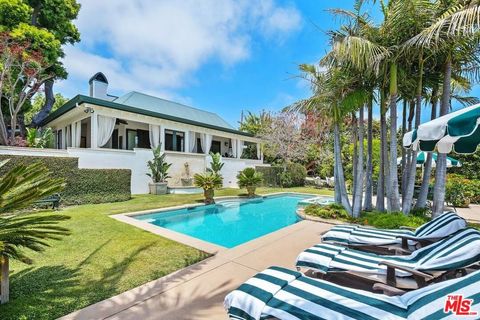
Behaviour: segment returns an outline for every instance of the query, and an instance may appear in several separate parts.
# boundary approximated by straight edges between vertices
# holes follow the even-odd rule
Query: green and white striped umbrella
[[[428,152],[421,151],[417,153],[417,160],[416,162],[418,167],[422,166],[426,161],[427,156]],[[456,167],[461,167],[462,165],[460,161],[456,159],[447,156],[447,168]],[[432,156],[432,167],[436,167],[437,153],[433,151]],[[397,159],[397,165],[400,165],[401,163],[402,158],[400,157],[398,158]]]
[[[451,113],[420,125],[417,129],[406,133],[403,138],[403,147],[412,149],[430,152],[436,149],[440,153],[450,153],[452,150],[457,153],[467,154],[475,152],[480,141],[480,103]]]

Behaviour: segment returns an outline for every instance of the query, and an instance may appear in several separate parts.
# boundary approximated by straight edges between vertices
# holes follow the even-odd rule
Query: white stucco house
[[[57,110],[49,115],[42,123],[42,127],[51,127],[55,134],[55,150],[9,150],[14,153],[54,156],[65,156],[78,157],[80,168],[126,168],[132,171],[131,190],[133,194],[148,193],[148,182],[146,162],[153,157],[151,149],[160,145],[166,154],[167,161],[173,164],[170,171],[169,187],[181,186],[195,173],[204,171],[210,161],[209,152],[221,153],[225,164],[222,173],[225,187],[237,187],[236,176],[241,169],[262,165],[263,161],[260,145],[260,140],[247,133],[237,130],[231,126],[217,114],[145,94],[133,91],[119,97],[108,95],[108,81],[104,74],[99,72],[89,80],[89,95],[77,95]],[[248,152],[249,158],[246,158],[245,148],[255,152]]]

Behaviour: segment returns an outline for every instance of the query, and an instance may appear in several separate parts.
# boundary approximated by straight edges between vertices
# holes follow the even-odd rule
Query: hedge
[[[131,171],[127,169],[78,169],[78,158],[62,157],[13,156],[9,155],[0,155],[0,161],[7,159],[11,159],[4,167],[0,168],[0,175],[4,174],[16,164],[30,164],[36,162],[42,162],[51,173],[52,177],[65,179],[66,186],[61,195],[61,204],[67,205],[124,201],[131,198],[130,187],[131,175]]]
[[[279,167],[272,166],[268,167],[264,166],[257,166],[255,171],[261,172],[263,175],[263,186],[266,187],[280,187],[280,175],[283,171],[283,168]]]

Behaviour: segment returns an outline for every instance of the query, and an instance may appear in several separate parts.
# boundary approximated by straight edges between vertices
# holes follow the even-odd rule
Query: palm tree
[[[35,251],[41,251],[50,244],[46,240],[58,240],[61,236],[68,235],[68,230],[57,225],[62,221],[70,218],[63,215],[46,215],[19,213],[18,210],[28,207],[33,202],[47,196],[60,191],[63,187],[63,179],[52,179],[47,169],[39,163],[28,165],[15,165],[10,171],[0,178],[0,257],[1,281],[0,302],[5,303],[9,301],[9,260],[14,259],[26,263],[32,263],[32,261],[22,249],[26,248]],[[5,166],[8,161],[0,162],[0,167]]]
[[[441,102],[440,105],[440,117],[446,114],[450,111],[452,70],[461,70],[463,65],[471,63],[473,61],[478,62],[477,56],[478,32],[480,25],[480,6],[477,0],[468,1],[456,0],[450,1],[441,1],[435,2],[435,19],[431,25],[425,28],[415,36],[410,39],[406,44],[411,47],[428,48],[434,52],[438,62],[441,61],[443,77]],[[433,209],[434,216],[443,213],[445,194],[446,170],[446,154],[439,153],[437,157],[434,192]],[[469,71],[478,76],[478,67],[476,65]]]

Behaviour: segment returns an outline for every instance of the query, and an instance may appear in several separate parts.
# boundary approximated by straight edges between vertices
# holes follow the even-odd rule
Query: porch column
[[[162,152],[165,151],[165,129],[164,125],[160,125],[160,136],[161,150]]]
[[[240,159],[242,155],[243,151],[243,141],[239,139],[237,139],[237,144],[236,142],[237,148],[237,158]]]
[[[188,152],[190,152],[189,147],[190,149],[190,139],[191,139],[190,135],[190,131],[186,130],[184,134],[184,152],[190,153]]]
[[[98,114],[95,112],[91,114],[91,148],[94,149],[98,148]]]

